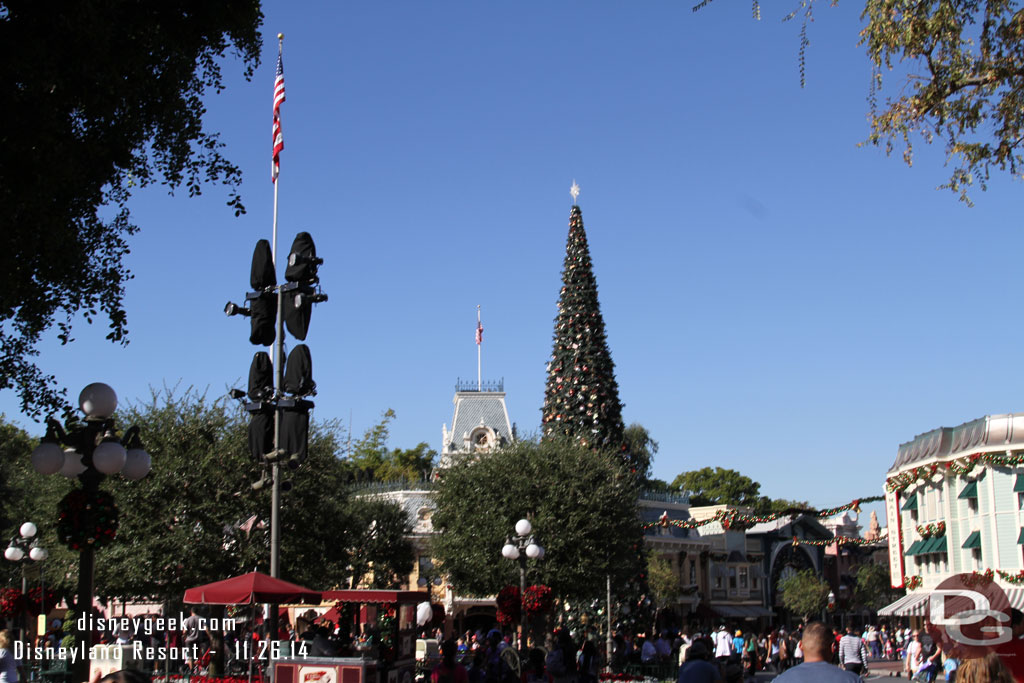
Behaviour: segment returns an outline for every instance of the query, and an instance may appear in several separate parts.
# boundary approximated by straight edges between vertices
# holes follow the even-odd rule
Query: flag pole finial
[[[279,41],[283,41],[284,35],[283,33],[278,33],[277,36],[279,40]]]

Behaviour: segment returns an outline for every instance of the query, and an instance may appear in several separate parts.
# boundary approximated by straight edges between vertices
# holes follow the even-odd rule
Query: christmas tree
[[[571,210],[558,313],[555,320],[554,347],[549,365],[543,412],[542,434],[544,439],[568,439],[586,448],[619,451],[624,449],[622,410],[598,299],[596,283],[580,208],[574,204]]]

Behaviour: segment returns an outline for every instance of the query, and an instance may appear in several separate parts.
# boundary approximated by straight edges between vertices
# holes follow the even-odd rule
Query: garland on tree
[[[891,492],[901,492],[910,486],[918,482],[926,482],[937,474],[963,476],[970,473],[979,463],[995,467],[1014,467],[1024,463],[1024,451],[1011,454],[995,452],[991,453],[979,452],[942,462],[937,462],[917,467],[894,475],[886,480],[886,491]]]
[[[83,489],[75,489],[67,494],[58,504],[58,514],[57,531],[58,539],[73,551],[79,551],[88,546],[96,549],[105,546],[115,538],[119,522],[119,513],[113,497],[105,491],[97,491],[93,497],[89,497]]]
[[[747,515],[735,510],[719,510],[711,517],[701,520],[690,519],[686,520],[673,520],[665,513],[656,521],[643,523],[642,527],[645,531],[657,526],[664,527],[672,526],[685,529],[698,528],[716,522],[721,523],[725,530],[737,530],[744,529],[759,523],[770,522],[785,517],[795,517],[799,515],[805,515],[819,517],[830,517],[851,510],[860,513],[860,505],[884,500],[884,496],[872,496],[856,499],[845,505],[832,508],[821,509],[793,507],[774,513],[763,515]]]
[[[945,535],[946,525],[943,520],[933,524],[919,525],[915,527],[919,535],[924,539],[932,537],[941,537]]]

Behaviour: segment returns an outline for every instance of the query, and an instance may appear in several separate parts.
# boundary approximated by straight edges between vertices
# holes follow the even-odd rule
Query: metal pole
[[[519,557],[520,569],[520,597],[521,603],[520,626],[520,632],[518,642],[518,647],[520,651],[525,651],[526,643],[526,629],[527,625],[526,618],[525,599],[526,577],[526,557],[524,544],[521,540],[520,544],[521,548]]]
[[[279,558],[280,542],[280,491],[281,481],[279,465],[281,438],[281,413],[276,403],[282,395],[283,374],[283,294],[280,283],[277,287],[277,324],[274,355],[275,393],[274,450],[278,457],[271,465],[272,475],[271,525],[270,554],[270,575],[274,578],[280,578]],[[278,194],[280,182],[279,169],[275,169],[273,213],[272,258],[276,275],[277,237],[278,227]],[[272,604],[269,618],[267,640],[277,640],[278,624],[278,610],[276,604]],[[283,35],[279,34],[279,56],[283,49]]]
[[[606,655],[605,661],[610,664],[613,648],[612,621],[611,583],[611,576],[610,573],[606,575],[606,598],[607,620]]]
[[[477,306],[478,320],[477,335],[478,343],[477,341],[478,351],[478,391],[482,390],[481,358],[482,339],[480,331],[481,322],[480,305]]]

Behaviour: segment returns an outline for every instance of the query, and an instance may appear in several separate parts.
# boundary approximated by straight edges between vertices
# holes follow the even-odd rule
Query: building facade
[[[1024,413],[986,416],[951,428],[943,427],[924,433],[899,446],[895,462],[889,470],[886,485],[886,506],[890,573],[893,587],[906,587],[909,594],[880,611],[882,616],[924,617],[928,592],[953,575],[968,574],[975,580],[994,580],[1006,591],[1012,606],[1024,607]]]

